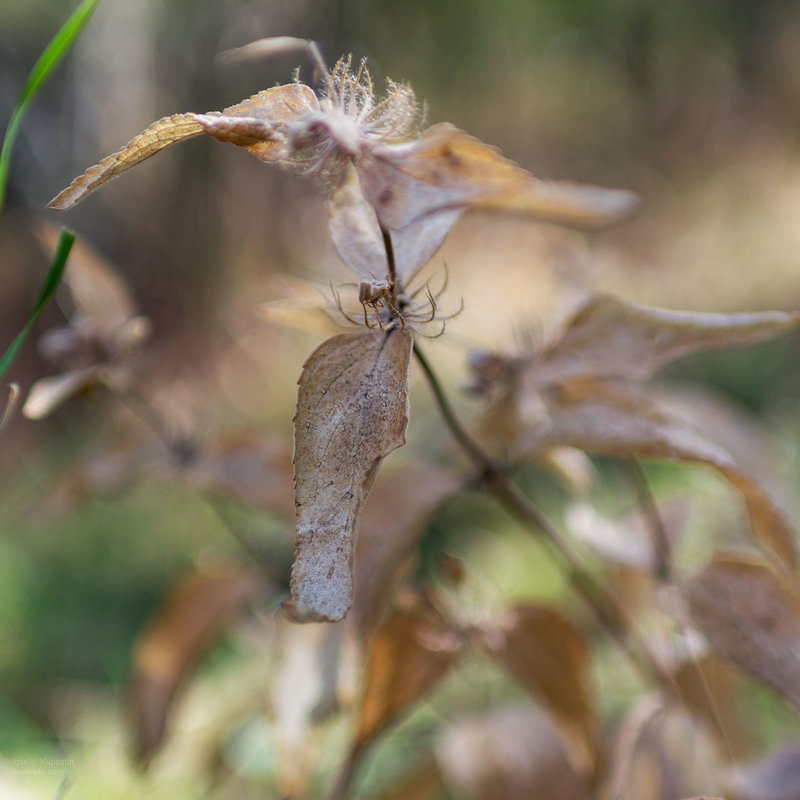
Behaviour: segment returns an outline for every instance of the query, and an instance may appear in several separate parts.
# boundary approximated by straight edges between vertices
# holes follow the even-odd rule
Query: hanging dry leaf
[[[409,596],[401,605],[375,632],[368,645],[364,691],[359,711],[353,751],[358,754],[389,724],[432,689],[444,676],[455,661],[461,645],[459,637],[452,633],[447,622],[425,596]]]
[[[178,580],[155,615],[139,635],[133,650],[130,684],[130,704],[134,722],[137,745],[137,760],[145,767],[161,746],[170,709],[176,691],[199,657],[206,651],[246,598],[252,595],[260,585],[260,579],[252,571],[230,566],[219,565],[186,574]]]
[[[534,708],[519,706],[497,710],[485,717],[463,719],[450,725],[439,735],[436,745],[436,753],[446,784],[461,796],[474,800],[589,800],[592,796],[584,782],[573,770],[564,755],[563,747],[551,722]]]
[[[297,621],[335,621],[343,618],[351,606],[353,590],[353,557],[356,527],[361,506],[370,489],[381,459],[404,443],[408,417],[408,387],[412,338],[406,330],[393,330],[343,334],[327,340],[307,359],[299,381],[298,403],[295,418],[295,503],[297,511],[296,551],[291,580],[291,597],[286,610]]]
[[[414,548],[435,510],[458,489],[460,483],[457,477],[438,467],[422,463],[412,463],[380,474],[364,506],[359,525],[356,566],[356,590],[353,610],[356,624],[364,639],[370,634],[385,612],[388,601],[397,587]]]
[[[766,683],[800,710],[800,601],[795,583],[789,585],[764,562],[737,556],[718,556],[701,573],[690,580],[684,588],[693,622],[718,653],[750,675]]]
[[[503,663],[515,678],[533,694],[550,715],[562,741],[567,759],[579,775],[589,778],[597,764],[598,736],[594,697],[591,682],[591,651],[585,636],[557,609],[542,606],[522,605],[508,611],[493,626],[484,628],[483,637],[487,649]]]

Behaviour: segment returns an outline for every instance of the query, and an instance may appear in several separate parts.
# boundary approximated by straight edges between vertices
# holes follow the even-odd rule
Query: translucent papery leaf
[[[745,557],[721,555],[716,557],[701,573],[690,580],[684,588],[693,622],[719,654],[748,674],[766,683],[800,710],[800,604],[796,583],[771,569],[766,563]]]
[[[22,409],[24,416],[30,419],[37,420],[46,417],[65,401],[81,390],[97,382],[100,371],[98,366],[92,366],[59,375],[40,379],[32,385]]]
[[[362,504],[368,493],[380,463],[388,453],[404,444],[408,415],[408,386],[412,338],[406,330],[393,330],[389,332],[373,331],[338,335],[326,341],[307,359],[299,381],[298,403],[295,418],[295,503],[297,511],[296,551],[291,580],[291,595],[286,610],[295,621],[336,621],[343,618],[351,605],[353,592],[353,555],[356,525]]]
[[[688,354],[708,349],[755,344],[800,327],[800,312],[772,312],[723,314],[676,311],[633,304],[602,293],[592,297],[570,318],[560,339],[531,364],[537,383],[542,385],[575,377],[623,377],[633,379],[647,379],[667,363]]]
[[[205,652],[242,604],[259,587],[260,579],[251,571],[236,567],[219,565],[183,575],[176,583],[160,608],[138,637],[133,652],[130,685],[130,699],[137,741],[138,759],[145,767],[161,745],[167,719],[175,692],[201,654]]]
[[[515,678],[532,693],[549,713],[562,741],[567,759],[578,774],[588,777],[594,772],[599,742],[593,690],[591,684],[591,650],[585,636],[557,609],[542,606],[524,605],[510,610],[493,626],[485,628],[484,641],[490,652],[503,663]]]
[[[333,193],[329,205],[329,230],[336,249],[344,263],[361,278],[381,280],[386,277],[388,270],[387,254],[374,207],[368,202],[363,193],[356,170],[351,166],[342,185]],[[440,212],[417,220],[404,228],[390,230],[397,275],[405,286],[434,255],[464,210],[457,209]]]
[[[795,530],[785,513],[755,479],[738,469],[726,451],[703,437],[683,420],[634,392],[632,388],[601,381],[573,381],[548,402],[549,426],[530,432],[522,445],[523,450],[555,445],[568,445],[592,452],[629,458],[675,461],[712,467],[720,473],[743,495],[749,512],[752,532],[762,548],[784,568],[796,568],[798,562],[795,541]]]
[[[414,463],[397,469],[381,472],[364,506],[359,525],[356,566],[356,588],[353,612],[361,635],[366,638],[384,614],[387,602],[396,588],[412,553],[436,509],[459,488],[460,482],[456,476],[438,467],[422,463]]]
[[[88,169],[48,203],[48,207],[59,210],[65,210],[70,208],[100,186],[168,146],[201,134],[203,130],[202,125],[196,121],[194,113],[183,113],[163,118],[155,122],[118,151]]]
[[[299,83],[293,83],[265,90],[223,111],[204,114],[186,113],[169,116],[155,122],[118,151],[87,170],[48,204],[50,208],[65,210],[71,207],[106,182],[170,145],[198,135],[204,132],[218,139],[245,147],[262,161],[273,161],[283,156],[283,138],[275,133],[280,126],[307,112],[318,108],[317,98],[309,87]]]
[[[419,139],[407,144],[376,146],[357,163],[365,195],[385,227],[391,230],[401,230],[426,216],[448,210],[473,208],[528,215],[543,220],[581,227],[597,227],[612,223],[632,213],[638,206],[638,198],[630,192],[575,184],[540,180],[505,157],[497,149],[444,122],[429,128]]]

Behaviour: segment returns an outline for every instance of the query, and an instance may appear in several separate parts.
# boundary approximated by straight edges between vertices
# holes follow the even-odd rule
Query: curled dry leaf
[[[297,511],[296,551],[291,580],[291,596],[286,610],[297,621],[337,621],[345,616],[353,600],[353,557],[357,522],[361,507],[370,489],[380,463],[387,454],[404,444],[408,415],[408,387],[412,339],[406,330],[391,330],[343,334],[327,340],[307,359],[299,381],[298,403],[295,418],[295,503]]]
[[[599,743],[593,690],[591,684],[591,650],[583,633],[557,609],[542,606],[524,605],[510,610],[492,627],[484,628],[483,637],[486,647],[539,702],[550,715],[558,732],[568,760],[577,773],[589,778],[596,767]]]
[[[742,494],[746,502],[755,539],[777,562],[793,568],[798,564],[793,526],[777,503],[755,478],[738,468],[726,451],[700,434],[665,405],[648,397],[635,381],[647,377],[673,359],[702,349],[754,343],[799,327],[800,313],[766,312],[755,314],[711,314],[680,312],[634,305],[602,295],[591,298],[567,323],[562,336],[540,353],[511,358],[481,353],[473,359],[473,388],[494,398],[486,418],[486,429],[508,439],[517,452],[537,454],[547,447],[567,445],[591,452],[627,457],[679,461],[714,467]]]
[[[259,586],[259,578],[251,571],[236,567],[218,565],[186,574],[178,580],[155,615],[139,635],[134,647],[130,683],[130,704],[135,726],[138,761],[145,767],[161,746],[172,701],[176,691],[197,660],[209,647],[225,625],[229,623],[245,599],[252,595]]]
[[[62,374],[40,379],[34,383],[29,392],[22,410],[25,417],[34,420],[42,419],[50,414],[67,399],[97,382],[99,367],[91,366]]]
[[[425,596],[410,596],[400,606],[375,632],[368,645],[364,691],[359,711],[353,751],[358,754],[389,724],[432,689],[444,676],[455,661],[461,645],[460,640],[450,629],[448,623]]]
[[[49,203],[51,208],[68,209],[99,186],[166,147],[202,133],[247,149],[262,162],[279,162],[288,168],[319,177],[334,193],[331,208],[331,233],[344,261],[364,278],[382,280],[386,272],[379,226],[391,232],[397,254],[397,275],[404,284],[431,257],[464,210],[474,208],[527,215],[535,218],[584,227],[604,226],[630,214],[639,203],[631,192],[539,180],[494,149],[448,124],[435,125],[414,138],[413,130],[418,110],[412,89],[389,81],[387,97],[376,102],[371,78],[364,65],[353,74],[350,58],[342,59],[329,72],[312,47],[322,79],[319,94],[300,82],[274,87],[220,112],[178,114],[159,120],[117,152],[85,172]],[[283,50],[309,45],[301,40],[282,38],[254,44],[250,51]]]
[[[764,562],[731,555],[717,557],[699,574],[686,583],[684,588],[693,622],[718,653],[748,674],[766,683],[800,710],[800,603],[796,585],[785,580]]]

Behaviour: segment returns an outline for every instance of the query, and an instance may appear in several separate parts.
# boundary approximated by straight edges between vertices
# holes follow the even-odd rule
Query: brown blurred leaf
[[[567,758],[576,771],[585,777],[591,776],[597,763],[598,737],[594,695],[591,684],[591,651],[585,636],[558,609],[524,604],[506,612],[493,628],[484,629],[484,640],[490,652],[502,662],[516,679],[535,696],[550,715],[562,741]]]
[[[800,312],[730,313],[726,314],[678,311],[632,304],[609,295],[592,295],[567,323],[560,339],[541,354],[535,367],[536,379],[541,385],[573,378],[619,377],[637,380],[647,379],[668,363],[691,353],[710,349],[754,344],[800,327]]]
[[[393,231],[401,230],[437,213],[470,208],[525,214],[544,220],[583,227],[603,226],[626,216],[638,207],[638,198],[630,192],[539,180],[502,155],[499,151],[449,124],[443,123],[428,128],[417,140],[405,145],[376,147],[359,162],[358,168],[364,193],[384,226]]]
[[[380,474],[364,506],[359,525],[359,536],[356,561],[355,620],[362,636],[367,637],[384,613],[388,601],[399,582],[403,568],[432,515],[445,499],[458,489],[460,482],[457,477],[438,467],[419,462],[408,465]]]
[[[535,449],[556,444],[573,446],[591,452],[630,458],[676,461],[712,467],[722,474],[744,497],[750,517],[752,531],[759,544],[780,563],[789,568],[798,566],[794,527],[772,497],[750,476],[739,470],[724,450],[706,439],[683,420],[649,400],[633,388],[608,382],[587,380],[571,382],[549,400],[549,426],[532,432],[523,447]]]
[[[307,359],[299,381],[298,403],[295,418],[295,502],[297,510],[296,552],[287,611],[295,621],[335,621],[344,618],[352,602],[355,531],[361,506],[369,491],[382,458],[404,443],[408,416],[408,386],[412,338],[405,329],[387,332],[375,331],[339,335],[326,341]]]
[[[790,584],[763,562],[733,555],[716,557],[701,573],[690,580],[684,588],[693,621],[717,652],[750,675],[766,683],[800,709],[800,602],[794,581]]]
[[[186,574],[177,581],[154,616],[138,636],[133,650],[130,683],[130,701],[137,742],[137,760],[145,767],[161,746],[172,701],[178,688],[197,660],[210,646],[219,633],[231,620],[240,606],[259,586],[259,578],[251,571],[237,567],[216,565]]]
[[[107,157],[77,178],[48,204],[50,208],[66,211],[101,185],[170,145],[198,135],[204,132],[222,141],[229,141],[247,148],[260,160],[272,161],[280,157],[279,148],[274,144],[271,127],[274,123],[287,121],[318,107],[317,99],[311,89],[303,84],[295,83],[264,90],[244,101],[220,112],[176,114],[156,121],[117,152]]]
[[[379,795],[375,800],[438,800],[443,796],[444,788],[441,774],[434,758],[429,758],[407,774],[396,780],[393,786]]]
[[[535,709],[519,706],[495,711],[483,718],[465,719],[448,726],[438,737],[436,753],[447,787],[470,800],[588,800],[592,797],[585,784],[569,765],[559,738],[550,721]]]
[[[732,770],[729,780],[737,800],[800,800],[800,743],[795,743],[767,755],[748,765]]]
[[[447,672],[456,659],[460,646],[460,639],[451,632],[448,623],[424,596],[417,596],[410,599],[393,613],[375,632],[368,645],[364,691],[358,715],[357,729],[353,750],[357,753],[362,751],[381,731],[414,703],[430,691]]]

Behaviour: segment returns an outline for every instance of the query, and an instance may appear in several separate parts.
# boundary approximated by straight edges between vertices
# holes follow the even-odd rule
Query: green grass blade
[[[0,359],[0,379],[10,366],[22,344],[58,286],[66,264],[68,256],[75,239],[75,234],[64,227],[61,233],[54,257],[49,268],[45,281],[33,311],[27,322]]]
[[[83,0],[60,29],[40,56],[30,73],[12,114],[6,130],[0,155],[0,212],[3,207],[12,151],[18,130],[27,108],[45,81],[61,61],[81,32],[101,0]]]

